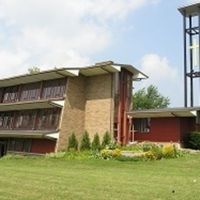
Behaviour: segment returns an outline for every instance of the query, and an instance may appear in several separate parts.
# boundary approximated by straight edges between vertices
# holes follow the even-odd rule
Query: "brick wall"
[[[87,130],[92,138],[93,138],[93,136],[96,132],[100,135],[101,139],[103,135],[106,131],[112,132],[113,130],[113,118],[114,110],[113,106],[114,106],[112,95],[112,75],[110,74],[106,74],[108,75],[103,75],[95,76],[87,78],[86,83],[86,97],[85,118],[85,130]]]
[[[113,117],[114,111],[113,107],[114,105],[112,95],[112,74],[107,74],[105,75],[101,75],[89,77],[72,77],[68,79],[65,103],[62,114],[60,125],[60,132],[59,139],[57,143],[57,151],[66,149],[69,135],[74,132],[79,140],[84,131],[87,130],[92,140],[95,133],[99,133],[101,139],[103,135],[107,130],[112,133],[113,129]]]
[[[66,149],[69,135],[73,132],[77,135],[79,139],[84,130],[85,108],[85,78],[80,76],[78,77],[72,77],[68,78],[68,80],[66,92],[67,93],[61,119],[60,128],[60,133],[58,142],[57,147],[57,151],[63,150]]]

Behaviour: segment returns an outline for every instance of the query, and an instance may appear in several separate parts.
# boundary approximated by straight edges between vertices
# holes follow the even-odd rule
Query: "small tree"
[[[76,137],[74,133],[72,133],[68,140],[68,148],[66,149],[70,150],[74,149],[72,150],[78,150],[78,139],[77,141]]]
[[[97,132],[94,136],[91,147],[93,149],[91,150],[98,151],[101,149],[100,140],[98,133]]]
[[[35,66],[34,66],[30,68],[28,68],[28,70],[29,74],[33,74],[38,73],[40,72],[40,68],[39,68]]]
[[[82,151],[86,150],[90,150],[91,146],[89,135],[87,131],[85,131],[82,137],[81,141],[80,150],[84,150]]]
[[[133,105],[133,109],[136,110],[153,109],[159,108],[163,108],[167,107],[170,103],[170,101],[168,97],[166,97],[159,93],[158,88],[152,85],[148,86],[150,87],[144,88],[143,88],[139,90],[134,94],[132,99]]]
[[[104,148],[111,143],[111,137],[108,131],[104,134],[102,144],[102,148]]]

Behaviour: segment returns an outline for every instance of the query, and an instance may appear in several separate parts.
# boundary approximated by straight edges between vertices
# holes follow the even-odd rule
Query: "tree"
[[[165,97],[158,92],[158,88],[152,85],[146,88],[148,89],[143,88],[139,90],[134,94],[132,99],[133,103],[133,110],[142,110],[146,109],[163,108],[168,107],[168,106],[170,103],[170,101],[168,97]]]
[[[68,148],[66,149],[70,150],[74,149],[72,150],[78,150],[78,139],[77,141],[76,137],[74,133],[72,133],[69,138],[68,141]]]
[[[29,74],[33,74],[38,73],[40,72],[40,68],[34,66],[30,68],[28,68],[28,70]]]
[[[99,151],[101,149],[100,140],[98,133],[97,132],[94,136],[91,146],[92,150],[95,151]]]
[[[82,137],[81,141],[80,150],[84,151],[85,150],[90,150],[91,146],[91,144],[88,132],[86,131],[85,131]]]
[[[102,148],[104,148],[110,144],[111,142],[111,137],[109,132],[107,131],[106,131],[103,137],[102,143],[101,147],[102,145]]]

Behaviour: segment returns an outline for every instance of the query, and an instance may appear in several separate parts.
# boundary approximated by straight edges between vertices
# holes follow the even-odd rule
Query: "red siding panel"
[[[163,142],[179,142],[180,140],[180,119],[178,118],[152,118],[151,121],[150,133],[140,133],[136,132],[135,135],[135,140],[138,141],[144,141]]]
[[[56,142],[51,140],[41,139],[34,139],[32,140],[31,153],[36,153],[43,154],[53,152],[55,151],[55,148]]]
[[[180,132],[181,136],[181,140],[182,142],[187,140],[190,132],[195,131],[195,118],[182,118],[180,119],[181,123],[180,126],[181,124],[180,130],[181,128],[181,134]]]

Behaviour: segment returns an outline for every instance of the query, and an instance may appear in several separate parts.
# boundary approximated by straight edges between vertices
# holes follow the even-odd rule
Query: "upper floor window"
[[[42,130],[46,129],[47,130],[56,129],[58,125],[59,121],[60,111],[60,109],[42,109],[44,110],[40,110],[38,117],[37,127],[36,129]]]
[[[0,129],[10,129],[12,127],[13,119],[13,113],[11,112],[7,112],[9,113],[0,113]]]
[[[3,88],[0,88],[0,104],[2,102],[3,96]]]
[[[20,129],[30,129],[30,130],[34,128],[35,119],[36,115],[36,111],[32,110],[34,111],[22,111],[18,113],[17,114],[15,121],[15,127],[13,128]]]
[[[22,84],[21,90],[20,101],[24,101],[35,100],[39,99],[40,91],[40,84],[41,86],[40,82],[38,82],[36,83],[29,84],[23,85]]]
[[[42,99],[46,99],[55,98],[63,97],[64,95],[66,83],[66,79],[59,79],[55,80],[45,81],[43,87],[42,95]]]
[[[12,86],[14,87],[9,87],[4,89],[3,99],[3,103],[9,103],[17,101],[18,95],[18,87],[16,86]]]

